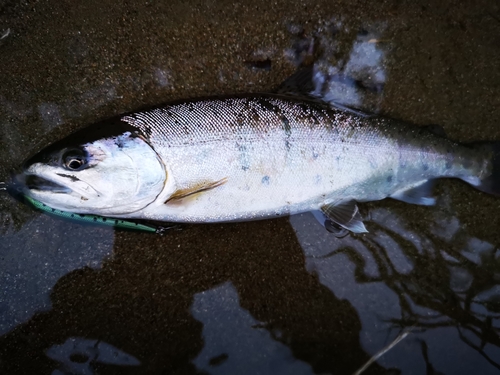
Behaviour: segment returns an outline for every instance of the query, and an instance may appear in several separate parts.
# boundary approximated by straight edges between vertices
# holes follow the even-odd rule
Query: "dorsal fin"
[[[429,124],[431,125],[426,125],[422,127],[431,133],[444,138],[448,138],[444,129],[441,125],[433,124]]]

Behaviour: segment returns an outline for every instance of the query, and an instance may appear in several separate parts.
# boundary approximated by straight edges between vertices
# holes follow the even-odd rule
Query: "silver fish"
[[[125,115],[87,127],[48,147],[27,161],[17,180],[22,182],[24,194],[53,208],[77,213],[172,222],[200,223],[254,220],[314,211],[324,220],[356,233],[367,232],[355,202],[375,201],[389,197],[415,204],[432,205],[436,201],[431,195],[432,182],[439,178],[458,178],[487,193],[498,194],[500,190],[498,147],[496,143],[459,144],[432,132],[428,128],[415,126],[382,117],[366,116],[310,101],[280,94],[258,94],[195,100],[173,103],[149,110]]]

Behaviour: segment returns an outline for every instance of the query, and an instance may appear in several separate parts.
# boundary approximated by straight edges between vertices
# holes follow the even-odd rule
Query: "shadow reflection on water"
[[[40,215],[24,223],[17,231],[15,225],[5,226],[0,229],[0,256],[2,267],[0,274],[0,335],[12,330],[17,325],[27,320],[37,312],[50,309],[51,305],[50,296],[53,287],[61,277],[74,270],[83,267],[98,269],[101,265],[104,258],[112,254],[114,234],[110,228],[83,226],[79,224],[56,220],[46,215]]]
[[[360,346],[360,322],[356,312],[348,301],[339,299],[314,276],[305,270],[303,252],[287,219],[269,221],[226,225],[194,226],[185,231],[164,236],[149,236],[133,233],[121,233],[116,236],[113,258],[105,262],[99,271],[89,268],[73,271],[59,280],[51,293],[52,310],[36,314],[32,319],[0,338],[0,369],[6,373],[47,373],[68,368],[68,363],[62,364],[47,354],[70,339],[93,340],[120,349],[118,355],[139,361],[141,365],[124,367],[95,360],[90,366],[99,373],[198,373],[195,364],[203,365],[202,357],[196,360],[204,348],[217,347],[218,336],[203,335],[202,313],[196,313],[202,293],[214,287],[231,299],[239,297],[239,309],[237,299],[230,310],[219,315],[219,328],[229,326],[242,308],[249,312],[258,326],[240,327],[233,322],[234,329],[261,332],[266,329],[271,336],[261,337],[260,345],[245,345],[237,340],[238,332],[230,343],[237,350],[242,344],[246,351],[243,356],[259,361],[267,356],[267,350],[274,346],[276,355],[264,373],[272,373],[272,368],[287,369],[287,362],[294,363],[293,373],[329,373],[333,372],[352,373],[370,358]],[[207,360],[215,372],[218,366],[226,366],[227,373],[235,373],[238,363],[225,358],[226,353],[212,353],[216,356]],[[91,357],[68,351],[66,356],[86,363]],[[366,373],[384,373],[376,363]],[[219,285],[231,281],[233,293]],[[241,321],[253,322],[248,316]],[[273,340],[285,346],[272,344]]]
[[[402,330],[411,328],[411,335],[385,355],[378,363],[386,366],[394,366],[408,373],[420,369],[417,373],[429,373],[429,368],[440,368],[448,373],[465,374],[480,370],[483,374],[496,372],[500,367],[500,312],[498,302],[500,298],[500,250],[492,244],[470,236],[456,217],[440,218],[437,210],[435,220],[428,222],[428,228],[421,228],[417,233],[410,229],[405,217],[383,208],[372,207],[368,213],[370,234],[362,236],[352,236],[341,240],[329,238],[322,233],[323,229],[304,215],[292,217],[291,222],[306,253],[308,270],[319,277],[320,282],[329,287],[338,298],[345,298],[351,302],[360,316],[363,328],[361,335],[362,346],[373,355],[387,345]]]
[[[99,373],[235,373],[244,363],[250,373],[353,373],[406,329],[411,333],[370,366],[364,373],[445,373],[465,374],[478,369],[483,375],[498,371],[500,317],[498,305],[500,265],[497,247],[469,235],[456,216],[442,217],[436,209],[427,229],[411,230],[407,218],[392,210],[371,205],[367,215],[370,234],[339,239],[329,235],[308,213],[290,218],[291,228],[286,219],[239,224],[192,226],[181,232],[171,232],[164,236],[151,236],[138,233],[117,233],[112,258],[104,261],[101,269],[86,268],[74,271],[59,279],[50,296],[52,310],[39,313],[0,338],[0,369],[6,373],[94,374]],[[63,243],[59,253],[71,253],[74,244]]]

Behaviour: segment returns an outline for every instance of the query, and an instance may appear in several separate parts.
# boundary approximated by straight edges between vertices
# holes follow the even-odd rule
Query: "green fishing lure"
[[[63,218],[87,223],[110,226],[122,229],[135,230],[158,233],[163,232],[166,228],[147,225],[125,220],[113,218],[107,218],[102,216],[85,214],[80,214],[68,212],[52,208],[39,201],[25,195],[26,200],[37,209],[50,214]]]

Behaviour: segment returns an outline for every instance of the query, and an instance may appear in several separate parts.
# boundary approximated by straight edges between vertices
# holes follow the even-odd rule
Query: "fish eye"
[[[62,157],[62,161],[66,169],[73,171],[78,171],[84,169],[87,163],[86,155],[84,151],[80,149],[72,149],[65,152]]]

